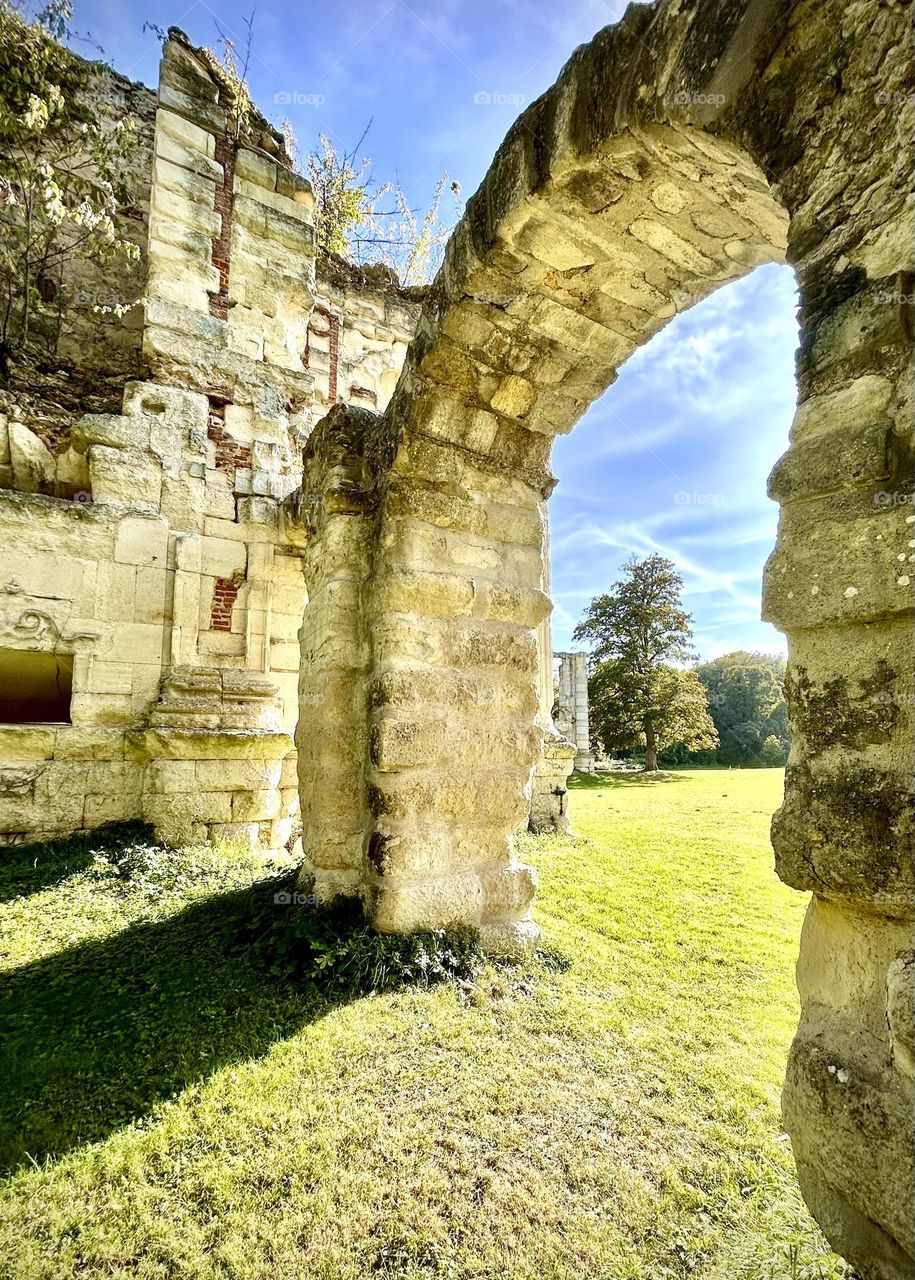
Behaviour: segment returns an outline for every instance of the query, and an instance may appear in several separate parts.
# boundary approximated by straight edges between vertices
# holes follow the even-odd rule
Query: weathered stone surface
[[[894,1278],[913,1270],[910,1060],[909,972],[886,948],[913,924],[913,584],[911,323],[874,302],[909,270],[911,139],[894,91],[914,80],[904,6],[826,4],[802,16],[781,0],[667,3],[629,7],[622,21],[577,51],[554,86],[511,129],[448,247],[391,402],[380,420],[320,425],[306,446],[310,591],[302,634],[302,711],[310,715],[345,667],[343,635],[359,662],[349,665],[356,697],[327,693],[350,748],[335,759],[335,786],[353,800],[347,837],[352,879],[381,929],[476,919],[492,942],[535,934],[527,913],[533,883],[512,871],[511,830],[523,818],[537,749],[534,739],[496,773],[492,762],[502,740],[487,703],[467,701],[463,679],[500,680],[530,724],[537,711],[539,617],[524,604],[543,584],[543,501],[550,491],[549,446],[609,384],[618,365],[678,311],[761,262],[788,258],[796,267],[801,299],[800,402],[789,452],[773,474],[772,492],[783,504],[778,545],[766,571],[766,613],[790,636],[789,703],[795,742],[774,838],[780,874],[815,895],[822,946],[807,929],[801,956],[854,951],[840,978],[824,958],[821,993],[802,983],[803,1016],[786,1085],[785,1108],[806,1195],[830,1236],[868,1277]],[[302,771],[304,846],[317,850],[320,808],[310,778],[316,752]],[[371,525],[372,538],[331,543],[332,511]],[[830,71],[825,49],[841,50],[841,70]],[[847,1058],[852,1088],[832,1076]],[[332,584],[349,584],[331,615]]]
[[[37,435],[20,423],[14,421],[9,423],[8,433],[10,461],[14,488],[27,493],[42,491],[53,485],[56,469],[54,457]]]
[[[138,115],[142,174],[131,224],[140,259],[116,285],[85,268],[90,300],[107,302],[123,283],[145,303],[130,322],[64,319],[73,360],[129,378],[120,415],[104,397],[76,404],[40,438],[4,392],[0,463],[0,502],[8,592],[30,644],[73,657],[72,727],[0,733],[0,830],[15,839],[145,813],[173,840],[233,839],[277,851],[293,838],[289,760],[296,699],[293,654],[301,653],[297,755],[306,881],[320,897],[359,892],[380,929],[469,921],[493,950],[532,944],[534,876],[513,859],[512,834],[527,817],[543,732],[543,631],[547,625],[545,501],[553,486],[550,446],[613,381],[617,367],[671,317],[760,262],[789,258],[800,289],[799,400],[790,449],[773,474],[772,491],[783,506],[778,545],[766,572],[766,612],[790,637],[789,700],[794,746],[774,839],[780,874],[814,895],[798,968],[803,1012],[785,1089],[785,1111],[806,1196],[830,1237],[869,1280],[909,1276],[913,1265],[912,1040],[911,973],[915,628],[912,401],[911,42],[906,4],[829,0],[801,11],[786,0],[639,4],[575,53],[556,83],[514,124],[452,238],[434,286],[422,294],[400,288],[387,271],[314,263],[311,192],[286,166],[281,140],[256,113],[239,149],[230,135],[219,76],[177,31],[164,45],[159,98],[117,82],[106,116]],[[565,749],[556,744],[548,819],[562,825]]]
[[[567,780],[574,767],[577,747],[559,732],[547,732],[544,736],[540,757],[537,761],[532,781],[529,827],[535,833],[556,832],[560,834],[571,834],[572,827],[568,806]]]

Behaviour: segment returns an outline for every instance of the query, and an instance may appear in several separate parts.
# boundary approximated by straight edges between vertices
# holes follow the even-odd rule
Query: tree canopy
[[[785,662],[781,657],[744,651],[736,651],[697,666],[697,673],[707,692],[710,711],[720,740],[717,757],[721,764],[783,763],[787,757],[789,742],[786,706],[782,687],[785,673]]]
[[[592,726],[605,751],[631,747],[644,740],[647,771],[657,770],[657,751],[677,744],[694,751],[714,747],[718,740],[708,709],[704,688],[695,673],[676,666],[693,658],[691,619],[681,605],[682,580],[671,561],[654,553],[642,560],[633,557],[622,568],[623,577],[611,591],[593,599],[586,614],[575,630],[573,639],[591,642],[593,655],[589,690]]]

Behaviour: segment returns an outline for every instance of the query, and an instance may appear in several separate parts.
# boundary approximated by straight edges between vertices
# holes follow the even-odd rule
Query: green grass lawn
[[[542,872],[536,911],[547,944],[572,959],[567,972],[540,965],[488,967],[476,980],[343,1001],[314,985],[279,989],[236,936],[260,868],[246,856],[199,850],[119,865],[63,856],[36,868],[0,854],[0,1019],[16,1021],[0,1062],[0,1163],[10,1169],[0,1210],[0,1275],[7,1280],[66,1280],[70,1277],[217,1277],[235,1280],[320,1280],[496,1277],[500,1280],[810,1279],[845,1275],[812,1226],[795,1185],[789,1144],[779,1130],[779,1084],[798,1009],[793,970],[805,900],[774,877],[767,825],[782,791],[781,770],[701,771],[582,779],[571,796],[575,838],[523,838],[519,852]]]

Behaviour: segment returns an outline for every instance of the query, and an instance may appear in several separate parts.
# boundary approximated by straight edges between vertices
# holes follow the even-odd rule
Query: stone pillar
[[[764,616],[785,630],[790,641],[786,690],[792,738],[783,805],[772,822],[777,872],[786,883],[813,894],[804,927],[797,973],[803,1011],[788,1065],[782,1104],[805,1198],[832,1243],[867,1277],[904,1280],[915,1268],[915,1173],[913,1055],[915,1044],[915,902],[913,756],[915,733],[915,574],[915,518],[911,424],[912,346],[904,306],[878,301],[893,294],[893,275],[880,286],[884,270],[915,264],[915,227],[894,243],[876,238],[855,256],[867,272],[825,323],[812,304],[802,314],[800,397],[789,451],[774,470],[769,490],[782,504],[778,543],[765,571]]]
[[[593,772],[594,760],[590,747],[590,731],[588,701],[588,658],[584,652],[567,652],[559,654],[560,670],[559,704],[563,715],[563,725],[568,724],[568,734],[576,747],[574,766],[576,772]]]
[[[554,698],[553,657],[550,619],[549,614],[537,628],[538,674],[539,701],[537,722],[543,733],[541,753],[534,770],[531,786],[531,801],[528,827],[535,833],[555,832],[561,834],[571,834],[572,829],[569,815],[567,782],[575,757],[575,745],[560,732],[554,723],[552,712]],[[542,584],[545,595],[549,595],[550,581],[550,567],[548,523],[545,523],[545,543]]]
[[[573,769],[575,757],[575,746],[557,730],[544,733],[540,757],[535,768],[532,789],[529,829],[536,834],[544,834],[550,832],[567,835],[572,834],[572,826],[569,813],[568,778]]]
[[[541,437],[541,467],[528,454],[528,433],[505,431],[495,415],[477,414],[474,428],[491,441],[500,435],[504,480],[494,475],[483,459],[447,440],[442,429],[467,417],[461,403],[433,388],[414,403],[423,424],[401,436],[379,509],[375,566],[367,607],[372,638],[371,755],[368,774],[372,829],[369,841],[366,898],[371,917],[383,931],[454,921],[476,925],[490,950],[513,949],[531,942],[539,932],[528,913],[537,883],[534,871],[515,860],[512,839],[529,812],[532,770],[540,749],[537,630],[551,607],[542,589],[545,480],[542,467],[550,443]]]
[[[306,528],[308,603],[303,621],[299,745],[305,875],[322,895],[359,893],[376,928],[391,932],[458,922],[476,925],[490,950],[523,947],[538,935],[527,911],[537,885],[535,873],[513,857],[513,835],[529,814],[532,770],[539,751],[536,631],[550,609],[542,585],[544,471],[518,456],[510,460],[528,480],[511,484],[503,499],[493,496],[490,477],[459,450],[422,432],[398,440],[395,420],[339,405],[316,429],[305,451],[305,478],[297,504]],[[461,413],[436,397],[426,410]],[[514,444],[518,455],[528,447],[524,432]]]
[[[338,404],[317,427],[308,442],[302,488],[287,501],[287,514],[305,528],[305,575],[308,599],[299,636],[301,653],[298,724],[296,734],[303,834],[303,885],[327,900],[339,894],[358,895],[364,887],[366,842],[369,818],[364,764],[369,751],[368,694],[369,641],[363,615],[365,585],[371,569],[370,547],[377,500],[371,463],[376,416],[364,410]]]

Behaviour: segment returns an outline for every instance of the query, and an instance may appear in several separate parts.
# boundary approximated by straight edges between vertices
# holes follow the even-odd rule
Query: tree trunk
[[[651,772],[658,771],[657,754],[657,747],[655,733],[653,727],[645,726],[646,749],[645,772]]]

